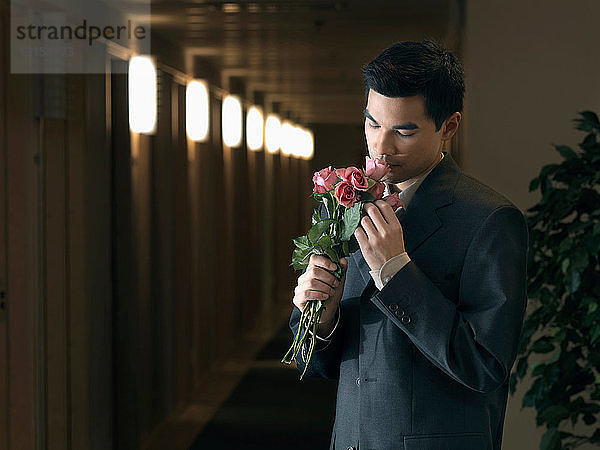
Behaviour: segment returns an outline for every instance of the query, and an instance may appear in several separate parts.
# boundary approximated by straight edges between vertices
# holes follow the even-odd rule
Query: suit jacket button
[[[391,312],[395,313],[398,311],[399,305],[397,303],[393,303],[391,304],[390,304],[388,308],[389,308]]]
[[[411,319],[410,316],[404,315],[403,317],[402,315],[401,321],[402,323],[406,325],[406,324],[410,323]]]
[[[356,377],[356,382],[357,386],[360,386],[360,377],[358,377],[357,379]]]
[[[355,450],[355,447],[351,446],[349,446],[348,445],[347,450]]]

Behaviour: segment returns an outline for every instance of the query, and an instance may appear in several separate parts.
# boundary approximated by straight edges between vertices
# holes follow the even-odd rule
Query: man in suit
[[[366,90],[365,133],[369,156],[391,164],[391,172],[383,179],[389,191],[396,190],[407,207],[400,219],[385,201],[365,204],[365,216],[354,234],[361,249],[341,261],[345,276],[338,283],[329,271],[336,267],[326,256],[313,255],[295,290],[290,326],[296,333],[301,310],[309,300],[326,300],[326,308],[317,332],[318,344],[306,373],[310,376],[339,379],[331,448],[371,450],[500,450],[508,390],[509,374],[515,359],[527,302],[526,283],[527,225],[521,211],[505,197],[462,171],[448,152],[443,152],[443,144],[455,134],[461,119],[464,88],[462,68],[456,58],[432,41],[398,43],[388,48],[363,68]],[[300,372],[304,369],[305,351],[295,358]]]

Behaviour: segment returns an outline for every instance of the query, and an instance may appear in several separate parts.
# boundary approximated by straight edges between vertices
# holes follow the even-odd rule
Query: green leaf
[[[343,230],[342,234],[340,238],[341,241],[349,241],[353,235],[360,222],[361,208],[362,205],[359,201],[350,208],[345,209],[342,219],[343,225]]]
[[[332,243],[332,237],[326,234],[323,234],[319,239],[316,244],[317,245],[322,248],[324,248],[331,247]]]
[[[350,254],[354,253],[360,249],[360,247],[357,240],[353,234],[348,242],[349,248],[349,254]]]
[[[596,127],[600,127],[600,122],[596,113],[592,111],[586,110],[587,111],[583,111],[579,112],[587,122]]]
[[[535,178],[533,179],[532,179],[529,186],[529,190],[530,192],[536,190],[539,186],[540,180],[539,178]]]
[[[548,353],[554,350],[554,345],[550,342],[549,342],[547,337],[544,337],[537,341],[536,341],[532,347],[532,351],[536,353]]]
[[[600,336],[600,324],[597,324],[592,327],[590,335],[591,342],[593,345]]]
[[[334,262],[339,262],[339,257],[333,248],[329,247],[325,248],[324,249],[324,253]]]
[[[575,293],[579,288],[581,280],[580,273],[576,270],[572,270],[566,280],[566,285],[567,291],[571,293]]]
[[[300,236],[302,237],[295,238],[294,237],[293,242],[298,248],[303,249],[310,248],[311,246],[307,236]]]
[[[321,219],[318,209],[314,209],[311,219],[311,224],[314,225],[320,221]]]
[[[557,428],[549,428],[544,434],[541,441],[540,446],[540,450],[561,450],[561,446],[559,433]]]
[[[577,154],[568,146],[562,145],[554,145],[555,149],[566,159],[572,159],[577,158]]]
[[[555,427],[558,426],[559,422],[569,417],[569,410],[562,405],[552,405],[542,411],[539,415],[540,419],[551,427]]]
[[[336,221],[333,219],[325,219],[315,224],[309,231],[307,235],[308,239],[312,245],[316,244],[324,232],[328,231],[331,224]]]
[[[564,274],[566,275],[570,262],[570,260],[567,256],[562,262],[561,269],[563,273]]]
[[[360,198],[361,202],[374,201],[377,199],[370,193],[365,191],[361,191]]]

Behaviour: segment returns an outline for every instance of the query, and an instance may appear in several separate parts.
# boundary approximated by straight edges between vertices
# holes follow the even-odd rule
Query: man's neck
[[[399,183],[392,185],[396,191],[402,191],[408,187],[416,181],[422,176],[431,170],[442,160],[443,156],[442,152],[440,150],[440,156],[426,169],[417,176]]]

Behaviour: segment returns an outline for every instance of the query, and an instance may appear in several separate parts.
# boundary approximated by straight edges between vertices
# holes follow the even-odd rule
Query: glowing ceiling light
[[[224,143],[229,147],[239,147],[242,141],[242,106],[240,100],[237,96],[229,95],[224,98],[222,106],[222,130]]]
[[[246,133],[247,145],[250,150],[256,151],[260,150],[263,146],[264,124],[263,115],[261,109],[255,106],[253,106],[248,110],[246,124]]]
[[[186,129],[189,139],[193,141],[206,141],[208,137],[209,127],[209,99],[208,86],[205,81],[193,80],[188,83],[186,91]]]
[[[130,59],[128,77],[129,124],[132,131],[139,133],[153,134],[156,130],[157,114],[157,79],[155,62],[153,58],[149,56],[135,56]]]
[[[280,144],[281,124],[280,120],[277,116],[273,114],[269,114],[266,121],[265,128],[265,144],[268,152],[272,153],[276,153],[280,148]]]

